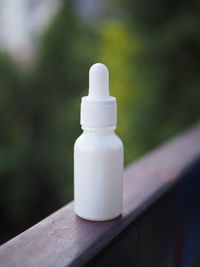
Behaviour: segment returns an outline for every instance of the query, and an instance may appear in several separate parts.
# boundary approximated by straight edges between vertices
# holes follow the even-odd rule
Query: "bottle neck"
[[[107,127],[99,128],[95,128],[83,127],[82,125],[83,132],[84,134],[88,134],[103,135],[107,135],[114,134],[115,132],[116,127]]]

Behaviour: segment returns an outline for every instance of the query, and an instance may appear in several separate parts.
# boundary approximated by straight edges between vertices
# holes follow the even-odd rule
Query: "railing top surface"
[[[106,222],[92,222],[81,219],[74,214],[73,207],[73,201],[56,212],[26,231],[6,243],[0,247],[0,266],[9,267],[7,266],[31,267],[46,266],[51,267],[55,266],[59,267],[70,266],[82,266],[93,257],[118,234],[130,224],[146,209],[165,192],[179,180],[186,169],[196,160],[200,157],[200,123],[189,130],[153,151],[138,161],[126,168],[124,175],[124,179],[123,212],[122,216],[114,220]]]

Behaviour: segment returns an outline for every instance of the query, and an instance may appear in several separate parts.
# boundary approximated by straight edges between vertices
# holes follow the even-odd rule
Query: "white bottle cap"
[[[109,91],[109,73],[108,69],[105,65],[100,63],[96,63],[90,68],[89,73],[89,92],[88,96],[82,97],[81,108],[81,122],[82,128],[90,128],[111,127],[116,127],[117,117],[117,106],[115,97],[110,96]]]

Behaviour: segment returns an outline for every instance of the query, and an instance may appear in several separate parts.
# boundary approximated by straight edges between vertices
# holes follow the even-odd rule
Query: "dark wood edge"
[[[199,123],[192,128],[176,138],[160,147],[133,164],[127,167],[124,174],[124,203],[122,216],[114,220],[106,222],[92,222],[81,219],[74,214],[73,205],[73,201],[56,212],[26,231],[4,244],[0,248],[0,266],[8,267],[9,266],[17,266],[22,267],[28,266],[32,267],[37,266],[53,266],[59,267],[70,266],[82,266],[90,260],[121,232],[128,226],[143,212],[153,203],[180,180],[185,170],[191,166],[200,156],[200,125]]]

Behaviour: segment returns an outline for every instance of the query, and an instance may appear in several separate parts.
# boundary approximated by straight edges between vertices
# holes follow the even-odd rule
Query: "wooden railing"
[[[146,266],[150,267],[171,266],[182,266],[180,262],[183,261],[185,248],[189,244],[187,239],[189,231],[195,227],[199,220],[200,184],[197,180],[200,170],[198,162],[200,158],[200,123],[196,126],[150,153],[138,161],[126,168],[124,175],[124,203],[122,216],[114,220],[106,222],[92,222],[81,219],[74,214],[73,201],[56,212],[26,231],[6,243],[0,247],[0,266],[36,267],[93,266]],[[197,245],[193,250],[196,254],[189,257],[191,261],[200,249]],[[191,218],[193,218],[193,222],[189,225]]]

